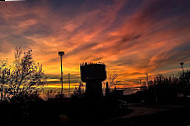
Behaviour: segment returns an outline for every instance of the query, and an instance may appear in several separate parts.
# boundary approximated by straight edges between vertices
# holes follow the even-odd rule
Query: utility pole
[[[59,51],[58,53],[60,57],[61,65],[61,77],[60,81],[61,79],[61,85],[62,83],[61,88],[61,95],[63,95],[63,75],[62,62],[62,58],[64,54],[64,51]]]
[[[183,67],[184,63],[185,62],[181,62],[180,64],[183,74],[184,72],[184,65]]]
[[[148,80],[149,82],[148,77],[148,73],[146,73],[147,77],[147,85],[146,85],[148,89]]]
[[[182,78],[184,84],[185,80],[184,79],[185,79],[184,74],[184,65],[183,67],[184,63],[185,62],[181,62],[180,65],[182,70],[182,74],[183,80]]]
[[[70,73],[68,73],[68,77],[69,89],[69,96],[70,94]]]

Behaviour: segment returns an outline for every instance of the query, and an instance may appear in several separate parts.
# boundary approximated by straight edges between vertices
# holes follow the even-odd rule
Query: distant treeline
[[[153,81],[150,81],[148,87],[142,86],[142,90],[136,93],[127,97],[127,100],[131,102],[151,103],[174,103],[172,102],[178,103],[185,102],[189,102],[190,92],[190,71],[184,71],[175,76],[166,77],[160,74],[155,77]]]

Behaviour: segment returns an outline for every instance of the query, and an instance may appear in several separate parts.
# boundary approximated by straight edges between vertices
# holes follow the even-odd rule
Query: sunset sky
[[[186,70],[190,69],[190,0],[24,0],[26,1],[14,2],[0,2],[0,60],[8,58],[9,62],[11,62],[14,56],[14,51],[16,47],[22,47],[23,50],[32,49],[35,61],[43,64],[44,71],[48,76],[49,80],[55,81],[58,80],[60,72],[60,59],[58,55],[58,51],[62,50],[66,52],[63,58],[63,70],[64,74],[70,73],[75,81],[79,81],[80,71],[80,64],[84,62],[102,62],[106,64],[107,68],[108,76],[115,73],[119,75],[119,80],[127,86],[138,84],[140,79],[144,81],[146,76],[145,73],[149,73],[150,78],[158,74],[164,74],[168,75],[180,71],[179,63],[183,61],[185,64],[184,66]]]

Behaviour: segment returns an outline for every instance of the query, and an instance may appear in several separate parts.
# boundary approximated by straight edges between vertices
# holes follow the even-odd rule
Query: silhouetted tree
[[[146,89],[144,92],[144,99],[148,99],[151,102],[156,102],[154,101],[163,102],[176,102],[178,98],[178,94],[182,94],[184,98],[185,98],[190,95],[190,72],[188,71],[183,71],[182,73],[178,73],[178,75],[174,76],[166,77],[160,74],[155,77],[153,82],[152,86],[149,87],[147,91]]]
[[[108,81],[110,85],[111,86],[115,86],[115,85],[117,81],[117,79],[119,75],[117,74],[113,74],[109,76]]]
[[[7,66],[7,61],[5,60],[1,62],[0,69],[0,86],[1,96],[1,100],[4,98],[2,97],[6,95],[6,92],[4,92],[4,85],[7,85],[8,84],[10,80],[10,75],[11,77],[10,73],[10,69],[8,65]]]
[[[4,61],[1,66],[0,69],[0,82],[2,86],[2,90],[4,85],[8,85],[9,87],[8,91],[10,92],[8,93],[15,95],[21,93],[32,93],[33,91],[36,92],[37,90],[36,86],[43,85],[46,83],[46,78],[42,69],[42,65],[41,65],[38,63],[36,64],[32,56],[32,50],[28,50],[26,53],[25,51],[23,57],[22,54],[22,49],[20,48],[16,48],[14,55],[15,55],[15,59],[12,66],[8,66],[7,64],[8,63]]]

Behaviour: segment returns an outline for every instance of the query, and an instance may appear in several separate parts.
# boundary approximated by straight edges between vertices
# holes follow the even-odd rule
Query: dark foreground
[[[90,126],[94,125],[101,126],[99,125],[120,126],[141,126],[139,125],[148,126],[174,126],[172,125],[181,126],[186,126],[190,125],[190,107],[181,105],[176,107],[175,105],[164,105],[144,106],[138,104],[130,105],[126,105],[129,107],[119,106],[118,101],[107,99],[95,99],[91,100],[87,99],[51,99],[46,101],[36,98],[29,99],[31,100],[21,102],[23,101],[20,98],[18,103],[18,98],[15,102],[9,103],[4,102],[0,103],[0,119],[1,125],[17,125],[22,126],[38,125],[45,126],[49,125],[54,126],[62,126],[73,125],[80,126],[78,125],[86,126]]]
[[[114,120],[108,121],[104,124],[111,126],[189,126],[190,124],[190,107],[180,106],[181,107],[172,108],[167,110],[161,111],[163,110],[159,111],[160,110],[153,112],[144,112],[148,114],[143,115],[142,113],[142,115],[126,116],[121,117]],[[158,109],[160,108],[156,108],[154,109]],[[142,107],[141,109],[143,109]]]

